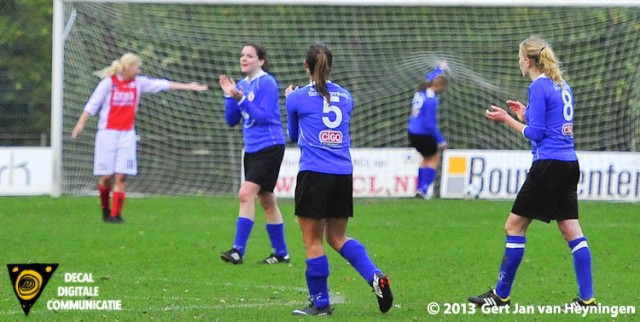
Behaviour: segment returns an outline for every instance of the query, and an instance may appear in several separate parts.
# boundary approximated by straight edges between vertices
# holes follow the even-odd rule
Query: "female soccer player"
[[[349,124],[353,107],[353,100],[349,91],[328,80],[332,65],[332,51],[324,44],[318,41],[308,48],[304,66],[310,77],[310,84],[294,91],[292,85],[287,88],[286,106],[288,115],[288,132],[291,140],[299,145],[301,152],[295,195],[295,214],[301,227],[306,253],[306,279],[311,303],[308,307],[293,311],[292,315],[328,315],[332,313],[328,287],[329,265],[323,246],[323,235],[326,235],[328,244],[350,263],[375,291],[381,312],[386,312],[391,308],[393,300],[388,277],[372,262],[363,245],[356,240],[346,236],[347,222],[353,214],[352,175],[353,169],[350,152]]]
[[[260,263],[269,264],[288,263],[290,260],[285,239],[283,218],[273,192],[279,173],[284,154],[285,137],[280,118],[279,97],[279,86],[275,78],[267,72],[269,68],[266,49],[261,44],[249,43],[243,47],[240,57],[241,71],[246,77],[237,83],[225,75],[220,76],[219,83],[225,94],[226,122],[231,127],[242,123],[244,139],[244,166],[245,180],[240,187],[239,194],[240,203],[234,244],[231,249],[220,254],[222,260],[235,264],[243,263],[247,241],[252,231],[255,219],[255,204],[256,196],[264,211],[266,222],[266,228],[274,251]]]
[[[99,176],[98,187],[100,198],[103,218],[104,222],[117,223],[123,223],[121,213],[125,199],[126,181],[127,175],[137,175],[137,166],[135,120],[141,94],[153,94],[161,91],[182,90],[205,91],[208,86],[193,82],[188,84],[170,81],[165,79],[156,79],[140,75],[142,61],[138,56],[132,53],[125,53],[120,59],[113,61],[111,65],[93,74],[102,78],[86,104],[83,111],[72,132],[71,136],[74,140],[82,131],[87,120],[96,113],[100,112],[95,141],[94,175]],[[110,195],[112,187],[112,177],[116,177],[113,187],[113,204],[110,209]]]
[[[506,248],[500,269],[499,278],[495,287],[487,292],[478,296],[469,297],[469,301],[478,305],[501,306],[510,304],[511,289],[518,268],[523,257],[526,240],[525,236],[528,226],[535,219],[548,223],[555,220],[572,253],[579,292],[578,297],[569,303],[574,306],[596,306],[592,278],[591,253],[578,219],[577,185],[580,176],[579,163],[574,149],[573,132],[574,101],[571,87],[563,80],[558,61],[548,42],[534,35],[519,43],[519,66],[524,76],[529,77],[532,81],[529,87],[529,103],[526,108],[522,102],[508,100],[507,104],[520,121],[513,118],[502,108],[493,106],[485,112],[487,118],[507,125],[531,141],[533,157],[533,162],[525,181],[517,196],[505,225],[506,237]]]
[[[408,137],[410,145],[416,149],[422,156],[422,160],[419,166],[416,193],[416,197],[430,199],[429,188],[435,179],[440,160],[441,151],[447,147],[447,143],[445,139],[442,135],[437,125],[438,95],[444,92],[448,89],[449,79],[445,71],[447,67],[446,62],[442,62],[433,71],[426,75],[425,80],[418,87],[412,102],[412,110],[408,122]]]

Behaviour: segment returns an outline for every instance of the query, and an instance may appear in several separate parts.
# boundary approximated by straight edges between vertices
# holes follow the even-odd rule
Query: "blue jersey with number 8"
[[[525,113],[526,125],[523,131],[523,135],[530,140],[532,145],[533,161],[547,159],[566,161],[576,161],[577,157],[574,148],[573,134],[574,106],[573,96],[570,86],[564,81],[560,84],[556,84],[543,73],[529,85],[529,102]]]

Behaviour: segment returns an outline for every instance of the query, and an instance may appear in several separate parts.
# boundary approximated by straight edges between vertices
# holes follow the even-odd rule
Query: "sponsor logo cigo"
[[[319,138],[320,142],[325,143],[323,144],[334,145],[341,144],[343,140],[343,133],[339,131],[328,130],[324,130],[319,133]]]

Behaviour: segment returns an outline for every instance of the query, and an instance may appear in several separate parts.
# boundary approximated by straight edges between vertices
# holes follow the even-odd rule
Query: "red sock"
[[[110,204],[110,197],[111,187],[106,185],[103,185],[99,184],[98,187],[100,199],[101,207],[103,209],[108,209]]]
[[[125,193],[123,192],[114,192],[113,195],[113,205],[111,209],[111,217],[115,217],[121,214],[121,213],[125,199]]]

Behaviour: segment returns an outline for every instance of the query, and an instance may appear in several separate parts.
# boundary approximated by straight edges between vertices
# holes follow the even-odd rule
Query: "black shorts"
[[[334,218],[344,218],[353,217],[353,178],[352,174],[346,175],[341,175],[327,174],[309,171],[300,171],[297,176],[297,181],[295,191],[295,215],[301,217],[317,219]]]
[[[284,145],[276,145],[258,151],[253,153],[245,153],[243,162],[244,164],[245,180],[260,185],[260,191],[273,192],[275,186],[278,178],[280,169],[284,155],[285,147]]]
[[[538,160],[533,163],[528,173],[525,181],[517,196],[512,208],[511,212],[517,215],[546,222],[548,223],[552,220],[560,221],[570,219],[578,219],[577,185],[579,181],[580,174],[579,161]]]
[[[436,138],[433,136],[419,135],[408,133],[409,144],[413,147],[424,157],[429,157],[435,155],[438,151],[438,144]]]

